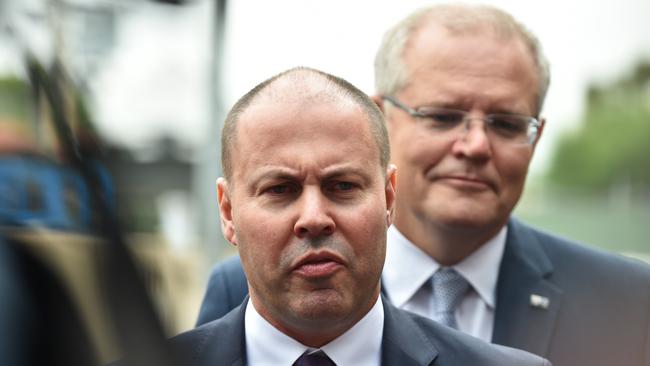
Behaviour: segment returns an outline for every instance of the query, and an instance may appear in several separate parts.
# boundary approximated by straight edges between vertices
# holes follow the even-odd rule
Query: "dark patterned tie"
[[[457,329],[457,325],[454,313],[456,308],[462,300],[466,292],[469,290],[470,286],[466,279],[451,268],[442,267],[432,275],[432,283],[435,301],[434,308],[434,320],[453,328]]]
[[[309,354],[310,351],[308,350],[299,357],[292,366],[337,366],[322,350]]]

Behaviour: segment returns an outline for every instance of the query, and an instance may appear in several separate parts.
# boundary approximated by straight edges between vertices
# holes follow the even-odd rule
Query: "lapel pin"
[[[530,305],[537,308],[544,309],[548,309],[550,302],[549,298],[539,295],[535,294],[531,294],[530,297]]]

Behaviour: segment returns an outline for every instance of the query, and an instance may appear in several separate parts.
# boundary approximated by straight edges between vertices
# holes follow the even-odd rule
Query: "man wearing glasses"
[[[485,340],[526,350],[547,357],[555,365],[650,365],[650,269],[646,265],[581,246],[533,229],[510,216],[522,193],[530,161],[546,123],[539,117],[549,82],[549,65],[536,38],[510,15],[491,6],[437,5],[411,14],[386,33],[375,60],[376,101],[386,115],[394,164],[398,166],[395,220],[388,233],[387,259],[382,275],[382,289],[393,304]],[[217,267],[206,297],[199,323],[214,303],[232,291],[233,262]]]

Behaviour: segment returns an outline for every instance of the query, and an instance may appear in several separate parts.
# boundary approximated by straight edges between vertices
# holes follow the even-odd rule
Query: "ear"
[[[228,184],[225,178],[221,177],[217,179],[217,191],[222,231],[227,241],[236,246],[237,245],[237,241],[233,219],[232,206]]]
[[[393,164],[389,164],[386,173],[386,187],[385,185],[386,203],[387,227],[391,225],[393,221],[394,217],[395,206],[396,190],[396,174],[397,167]]]
[[[380,95],[372,95],[371,98],[382,112],[383,113],[385,114],[383,100]]]
[[[537,135],[533,144],[533,150],[534,150],[541,137],[544,130],[544,128],[546,124],[546,119],[544,118],[540,118],[540,126],[537,132]]]

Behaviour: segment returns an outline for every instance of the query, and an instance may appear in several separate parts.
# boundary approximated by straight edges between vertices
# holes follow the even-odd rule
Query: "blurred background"
[[[114,204],[127,244],[139,264],[166,334],[173,335],[194,325],[210,264],[234,253],[220,233],[215,181],[220,174],[219,133],[223,117],[235,100],[259,82],[276,73],[297,65],[314,67],[343,77],[372,95],[374,54],[386,29],[414,9],[435,1],[343,0],[317,1],[291,0],[0,0],[0,155],[34,154],[66,167],[66,157],[51,126],[52,111],[44,107],[27,65],[37,65],[55,79],[62,93],[61,103],[82,151],[97,160],[106,179],[104,193]],[[647,260],[650,256],[650,25],[650,2],[645,0],[547,1],[487,0],[513,14],[539,37],[551,62],[551,85],[543,113],[548,122],[533,161],[524,196],[515,214],[532,224],[591,245]],[[89,234],[83,193],[37,178],[17,188],[6,182],[0,189],[0,217],[13,226],[53,228],[67,235]],[[12,210],[18,190],[44,196],[53,195],[63,201],[62,222],[36,220],[30,215],[18,219]],[[74,277],[79,268],[72,253],[60,265]],[[12,161],[0,161],[0,172],[11,171]],[[68,236],[46,246],[69,246]]]

